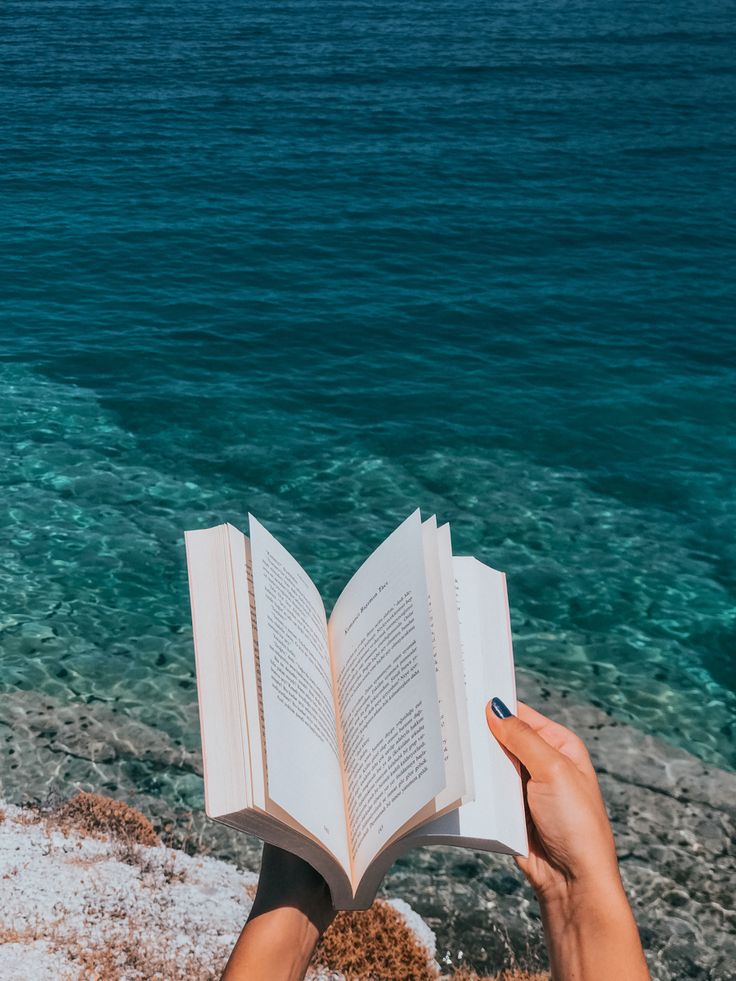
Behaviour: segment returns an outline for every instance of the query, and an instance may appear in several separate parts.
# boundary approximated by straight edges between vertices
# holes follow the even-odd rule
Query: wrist
[[[540,907],[550,915],[566,919],[578,916],[586,911],[609,910],[614,914],[623,909],[629,911],[629,905],[618,870],[614,870],[569,878],[561,876],[552,883],[535,889]]]
[[[629,981],[644,981],[649,977],[635,920],[619,876],[569,882],[539,896],[543,925],[550,958],[553,979],[574,978],[594,978],[598,981],[617,981],[624,976]]]

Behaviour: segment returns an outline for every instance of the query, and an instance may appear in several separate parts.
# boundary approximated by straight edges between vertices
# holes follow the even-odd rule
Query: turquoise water
[[[736,535],[734,525],[736,333],[733,326],[736,225],[732,205],[735,5],[559,3],[289,2],[10,2],[0,10],[3,223],[0,227],[0,455],[5,519],[0,537],[0,644],[3,689],[33,688],[65,701],[103,700],[195,747],[199,738],[182,530],[257,514],[305,564],[331,603],[361,559],[416,505],[452,522],[456,547],[508,571],[517,663],[709,761],[734,767]],[[197,806],[202,788],[193,775],[155,788]]]

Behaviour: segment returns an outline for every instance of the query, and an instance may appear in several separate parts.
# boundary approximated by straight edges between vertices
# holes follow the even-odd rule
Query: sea
[[[292,551],[322,590],[328,609],[360,562],[416,507],[452,524],[454,549],[507,572],[517,666],[626,722],[721,767],[734,768],[736,542],[736,219],[734,197],[736,5],[732,2],[560,0],[343,0],[5,0],[0,8],[0,473],[0,697],[39,691],[55,704],[103,703],[195,750],[200,739],[183,531],[229,521],[244,530],[250,510]],[[201,778],[177,772],[144,788],[193,809],[202,808]]]

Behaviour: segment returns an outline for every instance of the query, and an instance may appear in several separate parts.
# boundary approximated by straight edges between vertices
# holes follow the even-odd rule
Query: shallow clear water
[[[732,206],[734,5],[553,3],[288,3],[11,3],[0,10],[3,223],[0,228],[1,474],[6,518],[0,541],[2,684],[74,699],[103,699],[195,746],[198,736],[182,530],[256,514],[300,557],[331,603],[360,560],[416,505],[452,522],[456,548],[508,571],[517,663],[712,762],[734,766],[734,522],[736,333],[733,326],[736,227]],[[196,804],[201,787],[159,788]]]

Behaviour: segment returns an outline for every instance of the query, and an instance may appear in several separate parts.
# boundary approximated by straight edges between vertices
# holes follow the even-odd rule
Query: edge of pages
[[[228,720],[238,714],[245,715],[242,681],[237,677],[237,662],[239,658],[239,642],[233,634],[233,619],[230,599],[229,554],[222,535],[215,533],[227,526],[186,532],[185,537],[194,641],[204,779],[206,813],[211,817],[215,812],[228,813],[250,806],[244,776],[250,770],[246,735],[235,738]],[[215,751],[218,759],[224,758],[234,772],[244,772],[243,786],[231,784],[221,798],[212,799],[213,784],[207,761],[207,747]],[[223,699],[225,703],[220,712],[211,709]]]

